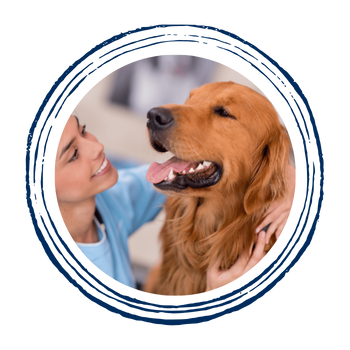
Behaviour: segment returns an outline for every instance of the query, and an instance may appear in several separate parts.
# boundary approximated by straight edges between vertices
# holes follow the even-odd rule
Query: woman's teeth
[[[108,162],[107,163],[107,159],[105,159],[101,166],[98,170],[93,176],[95,176],[99,174],[106,166]]]

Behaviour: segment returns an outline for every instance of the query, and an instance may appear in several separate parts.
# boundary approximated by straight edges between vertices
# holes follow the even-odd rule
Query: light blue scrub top
[[[135,288],[135,279],[132,270],[127,241],[129,236],[145,223],[153,220],[161,210],[166,198],[165,195],[156,192],[152,184],[146,180],[146,173],[149,165],[128,169],[118,171],[119,176],[117,184],[96,196],[96,206],[102,218],[106,231],[106,238],[98,225],[99,242],[91,244],[83,244],[77,243],[79,247],[86,256],[91,261],[101,270],[118,281],[128,286]]]

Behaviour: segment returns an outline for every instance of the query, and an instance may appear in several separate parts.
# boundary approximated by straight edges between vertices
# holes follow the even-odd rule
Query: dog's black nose
[[[155,131],[158,130],[162,130],[168,128],[174,123],[174,119],[170,110],[160,107],[159,107],[151,109],[147,114],[147,118],[148,118],[147,124],[148,128],[149,128]]]

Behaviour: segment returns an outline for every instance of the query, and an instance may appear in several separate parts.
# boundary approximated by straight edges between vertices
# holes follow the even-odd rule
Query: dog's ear
[[[257,213],[265,210],[272,201],[281,199],[286,195],[288,186],[287,179],[287,166],[289,163],[290,141],[286,129],[282,126],[270,135],[269,139],[262,143],[255,152],[252,165],[252,176],[244,198],[244,208],[247,214]]]

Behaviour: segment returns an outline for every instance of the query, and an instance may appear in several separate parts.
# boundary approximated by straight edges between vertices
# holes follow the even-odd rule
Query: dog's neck
[[[222,225],[224,218],[222,210],[218,206],[215,200],[211,201],[206,198],[193,198],[197,201],[192,204],[197,206],[194,217],[193,224],[193,232],[195,232],[199,240],[205,239],[218,230],[218,228]]]
[[[167,206],[166,204],[167,218],[168,218],[176,223],[173,227],[179,234],[183,236],[187,231],[187,235],[194,235],[196,240],[200,241],[201,240],[207,238],[224,226],[234,221],[240,216],[244,214],[241,195],[237,195],[238,190],[235,197],[229,193],[225,193],[211,197],[169,197]]]
[[[209,235],[215,232],[221,228],[231,223],[244,214],[243,200],[243,196],[239,195],[236,190],[236,195],[229,193],[225,193],[220,196],[204,198],[199,198],[198,201],[199,205],[197,209],[196,216],[196,221],[200,220],[200,223],[206,227],[210,227],[210,231],[206,233]]]

